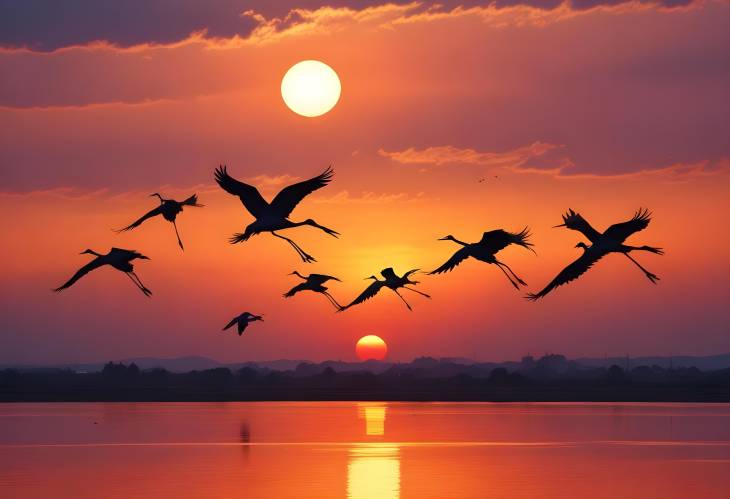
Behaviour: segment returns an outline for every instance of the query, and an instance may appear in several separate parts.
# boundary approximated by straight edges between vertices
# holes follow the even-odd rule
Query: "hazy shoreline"
[[[0,402],[99,401],[418,401],[561,402],[730,402],[730,368],[703,371],[695,367],[664,367],[653,365],[596,367],[584,365],[560,355],[547,355],[538,359],[526,357],[519,362],[496,364],[465,364],[446,359],[419,358],[408,364],[353,364],[330,362],[318,364],[302,362],[292,369],[279,370],[253,365],[235,369],[224,367],[183,372],[172,372],[161,368],[141,369],[135,364],[107,363],[101,371],[93,372],[53,369],[23,371],[12,369],[0,370]]]

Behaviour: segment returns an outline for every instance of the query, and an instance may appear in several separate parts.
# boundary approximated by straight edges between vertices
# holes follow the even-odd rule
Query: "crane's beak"
[[[553,226],[553,228],[564,227],[567,225],[564,223],[562,224],[558,224],[560,225]]]
[[[441,237],[443,238],[438,238],[438,240],[449,240],[449,238],[447,237]]]

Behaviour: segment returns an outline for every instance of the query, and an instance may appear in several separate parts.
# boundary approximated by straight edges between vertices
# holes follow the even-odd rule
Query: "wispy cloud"
[[[430,147],[423,149],[410,148],[400,151],[388,151],[380,149],[379,154],[401,164],[416,165],[475,165],[495,169],[499,169],[518,174],[532,174],[545,175],[561,179],[626,179],[651,177],[673,181],[683,181],[689,178],[730,173],[730,159],[724,158],[685,163],[680,162],[665,166],[652,168],[648,167],[633,171],[614,174],[587,173],[576,165],[566,152],[564,146],[541,142],[534,143],[511,150],[500,152],[488,152],[467,148],[458,148],[450,145]]]
[[[146,190],[115,191],[107,187],[96,189],[87,189],[76,187],[60,187],[27,191],[0,191],[0,199],[18,199],[49,198],[62,199],[72,201],[79,201],[96,199],[115,200],[125,200],[147,198],[154,189],[165,197],[186,196],[192,193],[205,194],[218,193],[222,192],[219,186],[215,184],[200,184],[188,186],[178,186],[167,184],[156,187],[151,187]]]
[[[381,149],[377,152],[382,156],[387,157],[399,163],[424,165],[467,164],[491,167],[517,167],[522,165],[532,158],[542,156],[551,151],[563,146],[540,142],[535,143],[504,152],[482,152],[469,148],[458,148],[451,145],[430,147],[423,149],[408,148],[402,151],[388,151]]]
[[[321,204],[378,204],[401,203],[408,203],[425,201],[430,198],[425,197],[424,192],[420,192],[414,195],[403,192],[399,193],[387,193],[363,192],[358,195],[353,195],[347,190],[343,190],[329,197],[320,196],[313,198],[313,202]]]
[[[608,14],[651,9],[676,11],[702,5],[704,0],[554,0],[538,4],[530,0],[509,0],[468,7],[460,0],[393,2],[382,0],[347,2],[307,2],[306,9],[295,2],[267,2],[251,10],[244,1],[190,2],[188,8],[180,9],[177,0],[163,0],[159,2],[122,2],[113,13],[94,0],[81,0],[66,8],[67,18],[61,23],[46,14],[57,0],[28,0],[0,14],[0,52],[20,51],[50,53],[72,49],[141,51],[158,48],[176,48],[184,45],[202,43],[208,48],[237,48],[247,44],[269,43],[293,36],[336,32],[351,24],[369,24],[390,28],[400,25],[476,16],[493,27],[549,24],[599,10]],[[133,19],[164,18],[164,24],[133,21]],[[129,22],[119,22],[120,18]]]

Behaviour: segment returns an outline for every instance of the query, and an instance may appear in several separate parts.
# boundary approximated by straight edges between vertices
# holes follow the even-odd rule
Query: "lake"
[[[261,402],[257,403],[60,403],[0,404],[0,497],[5,498],[318,498],[382,499],[471,498],[730,498],[730,404],[454,403]]]

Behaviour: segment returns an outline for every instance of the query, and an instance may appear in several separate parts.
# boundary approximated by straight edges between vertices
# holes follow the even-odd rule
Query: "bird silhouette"
[[[394,291],[405,304],[408,309],[412,311],[411,306],[398,291],[398,288],[407,289],[428,298],[432,296],[409,287],[406,285],[410,284],[414,285],[420,282],[409,279],[411,275],[419,271],[420,269],[411,269],[400,278],[391,267],[381,270],[381,274],[384,280],[379,280],[375,275],[365,278],[375,280],[364,291],[349,304],[340,308],[341,312],[355,305],[362,303],[376,295],[384,286]]]
[[[574,280],[581,276],[598,261],[609,253],[621,253],[631,260],[646,276],[655,285],[660,278],[647,270],[632,257],[629,253],[633,251],[647,251],[655,254],[664,255],[662,248],[652,247],[646,245],[638,247],[622,244],[629,236],[646,228],[651,220],[651,213],[646,209],[640,208],[630,220],[612,225],[602,233],[598,232],[579,214],[570,209],[563,217],[563,223],[554,227],[563,227],[580,232],[591,241],[590,247],[581,241],[574,247],[583,249],[583,254],[559,273],[540,293],[529,293],[526,298],[533,301],[543,297],[559,286]]]
[[[165,199],[158,193],[152,193],[151,197],[157,196],[160,201],[160,205],[151,210],[131,224],[121,229],[116,230],[118,233],[131,230],[139,226],[147,219],[160,215],[166,220],[173,224],[178,243],[181,249],[184,250],[183,244],[180,238],[176,224],[176,217],[181,212],[185,206],[202,207],[203,205],[197,203],[197,195],[195,194],[180,202],[172,199]]]
[[[330,166],[321,174],[313,178],[287,186],[278,193],[270,203],[266,201],[255,187],[237,180],[228,175],[226,166],[219,166],[215,172],[215,178],[218,183],[226,192],[239,197],[243,205],[257,219],[248,225],[243,233],[234,234],[230,241],[233,244],[248,240],[251,236],[264,232],[269,232],[276,237],[285,240],[294,248],[305,263],[316,262],[314,258],[301,249],[293,240],[278,234],[275,231],[306,225],[317,228],[334,237],[339,236],[338,232],[318,224],[312,219],[307,219],[301,222],[291,222],[288,217],[301,200],[316,190],[325,186],[332,180],[333,172]]]
[[[483,262],[497,265],[515,288],[519,290],[519,285],[527,285],[524,281],[515,274],[508,265],[496,259],[495,254],[511,244],[516,244],[534,252],[532,243],[527,240],[530,236],[529,230],[526,226],[520,233],[511,233],[501,229],[484,232],[481,240],[475,243],[462,242],[450,234],[438,240],[452,240],[463,247],[456,251],[451,258],[438,268],[428,273],[432,275],[451,271],[463,261],[470,257]]]
[[[87,249],[79,254],[91,254],[96,256],[96,258],[78,270],[66,283],[59,287],[53,290],[58,292],[70,287],[77,281],[91,271],[106,265],[110,265],[116,269],[126,274],[139,289],[148,297],[152,295],[151,291],[145,287],[134,271],[132,261],[136,259],[144,259],[149,260],[149,258],[134,250],[129,250],[117,248],[113,248],[106,254],[100,254],[90,249]]]
[[[238,335],[241,336],[249,324],[250,323],[256,321],[263,321],[262,315],[255,315],[248,312],[243,312],[243,313],[233,318],[222,330],[224,331],[237,324]]]
[[[294,296],[296,293],[307,290],[320,293],[327,297],[331,304],[338,310],[342,308],[332,295],[328,292],[328,288],[323,285],[327,281],[332,280],[341,281],[337,278],[332,276],[321,274],[312,274],[305,276],[295,270],[288,275],[295,275],[304,280],[305,281],[295,286],[288,291],[283,296],[287,298]]]

